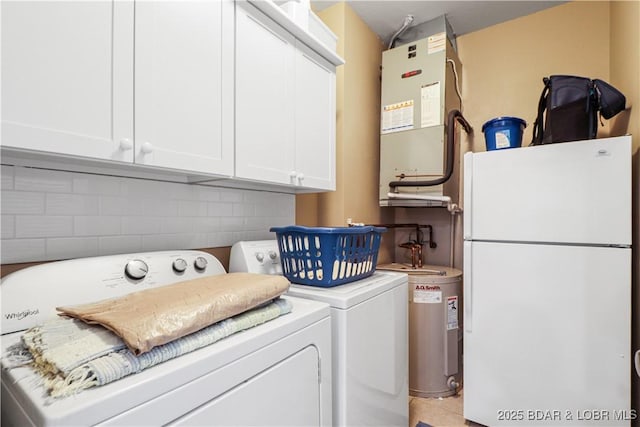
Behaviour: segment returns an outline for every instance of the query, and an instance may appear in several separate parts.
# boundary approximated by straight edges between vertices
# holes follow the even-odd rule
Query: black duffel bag
[[[598,119],[598,113],[607,120],[624,110],[626,101],[625,96],[614,87],[602,80],[598,79],[592,80],[584,77],[563,75],[554,75],[543,79],[544,87],[538,105],[538,114],[534,124],[532,145],[536,145],[596,138],[597,133]]]

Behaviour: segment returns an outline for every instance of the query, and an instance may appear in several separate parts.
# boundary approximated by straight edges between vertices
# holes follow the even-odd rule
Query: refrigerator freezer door
[[[465,154],[464,195],[464,240],[518,241],[527,242],[555,242],[603,245],[631,245],[631,136],[621,137]]]
[[[630,342],[631,248],[615,248],[475,242],[465,242],[464,343],[464,417],[487,426],[502,425],[629,425],[623,420],[630,417],[630,396],[631,354]],[[610,417],[606,422],[589,418],[595,408]]]

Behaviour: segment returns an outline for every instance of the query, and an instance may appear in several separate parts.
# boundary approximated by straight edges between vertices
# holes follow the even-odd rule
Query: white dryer
[[[292,312],[258,326],[230,336],[218,342],[109,384],[84,391],[76,395],[54,400],[46,396],[36,374],[28,367],[5,369],[6,363],[2,361],[2,426],[87,425],[269,425],[273,426],[332,425],[331,390],[331,322],[329,305],[323,303],[285,296],[293,304]],[[172,251],[108,256],[56,262],[28,268],[9,275],[2,282],[2,352],[20,339],[21,331],[53,315],[55,306],[83,303],[125,294],[146,287],[160,286],[209,274],[224,274],[225,270],[215,257],[201,251]],[[144,276],[135,280],[129,276]]]
[[[362,426],[367,425],[408,426],[408,307],[407,302],[408,276],[404,274],[378,271],[370,277],[347,284],[327,288],[292,284],[287,294],[300,298],[328,303],[331,307],[333,355],[333,418],[335,426]],[[232,247],[230,262],[230,271],[244,271],[268,274],[283,274],[276,240],[237,242]]]

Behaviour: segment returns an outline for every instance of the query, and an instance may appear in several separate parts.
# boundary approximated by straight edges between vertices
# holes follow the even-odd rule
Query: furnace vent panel
[[[442,16],[437,23],[442,25],[431,25],[433,34],[425,38],[410,42],[383,52],[381,103],[380,206],[425,206],[425,202],[389,199],[387,195],[391,190],[388,182],[402,180],[425,181],[442,177],[445,173],[446,157],[446,121],[449,110],[460,108],[460,101],[455,89],[455,78],[452,65],[447,63],[447,59],[454,61],[459,80],[461,76],[461,64],[447,36],[446,21]],[[442,185],[423,187],[396,187],[400,193],[451,197],[454,203],[458,203],[459,146],[456,146],[453,176]]]

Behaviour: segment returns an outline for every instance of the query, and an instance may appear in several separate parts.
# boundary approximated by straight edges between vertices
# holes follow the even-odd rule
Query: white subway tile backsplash
[[[15,217],[11,215],[1,215],[1,234],[3,239],[10,239],[15,237]]]
[[[164,182],[142,179],[132,179],[120,178],[120,194],[126,196],[148,198],[166,197],[167,193],[165,189],[169,185]]]
[[[220,231],[222,232],[213,233],[209,235],[209,246],[214,247],[219,247],[230,246],[237,241],[233,237],[234,233],[229,231]]]
[[[219,190],[220,192],[220,200],[226,202],[241,202],[243,198],[243,193],[236,190],[235,190],[223,188]]]
[[[157,199],[147,200],[145,212],[145,215],[154,216],[176,217],[187,216],[185,215],[181,215],[179,211],[179,206],[180,202],[173,200],[167,200],[164,198],[159,198]],[[206,216],[206,210],[205,213]]]
[[[59,260],[72,258],[97,256],[99,254],[98,247],[98,237],[89,237],[81,238],[71,237],[69,238],[50,238],[46,240],[46,254],[48,259],[55,259]]]
[[[252,217],[256,215],[256,206],[253,204],[233,203],[232,208],[232,212],[233,216],[238,217]]]
[[[0,244],[2,264],[17,263],[40,260],[46,260],[45,245],[45,239],[5,239],[3,238]]]
[[[50,193],[46,195],[46,211],[47,215],[98,215],[98,196],[79,194],[72,194]]]
[[[220,219],[220,226],[221,230],[230,231],[240,231],[244,229],[244,219],[240,217],[225,217]]]
[[[45,210],[45,194],[43,193],[24,192],[16,191],[2,191],[2,200],[1,210],[2,214],[44,214]]]
[[[219,217],[209,217],[203,217],[191,218],[187,221],[192,225],[192,231],[203,233],[209,233],[214,232],[221,231],[220,221]]]
[[[207,207],[208,209],[207,202],[201,201],[178,201],[178,216],[183,217],[191,217],[206,216],[208,212]]]
[[[119,216],[124,215],[128,213],[127,208],[128,200],[126,197],[116,196],[100,196],[98,204],[99,206],[99,214],[105,216]]]
[[[1,190],[12,190],[14,187],[14,166],[1,165]]]
[[[150,199],[145,199],[133,196],[125,196],[125,202],[123,206],[124,211],[124,215],[133,216],[141,216],[146,215],[149,209],[148,204]]]
[[[208,205],[208,215],[217,217],[232,216],[233,214],[233,206],[231,203],[221,202],[210,202]]]
[[[122,217],[122,234],[158,234],[162,232],[162,218],[156,217]]]
[[[270,226],[294,224],[295,215],[295,195],[126,178],[8,166],[2,166],[2,263],[37,261],[122,253],[133,253],[145,250],[188,249],[229,246],[239,240],[271,239],[275,236],[268,231]]]
[[[76,236],[93,236],[116,235],[121,234],[121,219],[117,216],[77,216],[73,218],[73,234]]]
[[[61,192],[72,192],[72,172],[64,172],[41,169],[22,167],[15,167],[14,186],[15,190],[26,191]]]
[[[26,238],[61,237],[73,235],[73,217],[69,216],[54,216],[32,215],[26,216],[16,216],[15,223],[15,236],[18,238]]]
[[[76,193],[98,195],[113,195],[115,196],[120,194],[121,181],[118,177],[83,174],[74,174],[72,180],[73,192]]]
[[[191,246],[195,240],[195,235],[185,234],[156,234],[152,235],[148,235],[142,236],[142,247],[143,251],[149,251],[170,250],[191,247],[199,247],[197,246]],[[205,243],[204,239],[201,243]]]
[[[195,195],[194,194],[194,199],[211,202],[220,200],[220,192],[218,188],[205,186],[193,186],[197,191]]]
[[[108,255],[124,253],[133,253],[142,251],[142,240],[141,236],[133,235],[124,235],[120,236],[107,236],[98,238],[99,248],[99,255]]]
[[[255,231],[258,230],[268,230],[270,226],[271,225],[265,224],[265,222],[262,218],[258,217],[247,217],[249,218],[245,218],[244,227],[247,230]]]
[[[161,233],[190,233],[196,231],[195,225],[191,218],[177,218],[172,217],[168,218],[161,218]]]

